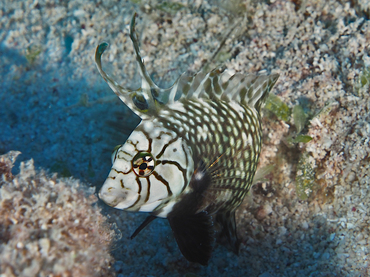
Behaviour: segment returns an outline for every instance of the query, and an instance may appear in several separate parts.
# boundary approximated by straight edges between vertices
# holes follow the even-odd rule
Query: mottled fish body
[[[118,209],[147,212],[151,214],[135,232],[132,237],[136,236],[144,227],[157,217],[167,218],[173,231],[181,252],[190,261],[207,264],[213,248],[216,226],[220,227],[221,235],[227,238],[234,251],[238,251],[239,242],[237,238],[235,219],[235,210],[240,205],[251,186],[257,165],[261,148],[261,120],[259,111],[269,92],[278,79],[278,75],[260,76],[236,74],[232,76],[215,70],[208,73],[201,72],[191,77],[183,75],[168,89],[159,88],[150,78],[145,68],[140,55],[136,33],[135,33],[135,15],[131,22],[130,36],[133,42],[142,79],[142,87],[134,91],[125,90],[106,74],[101,67],[101,56],[108,44],[102,43],[97,48],[95,58],[99,71],[105,80],[122,101],[134,112],[143,119],[123,145],[116,149],[112,156],[113,165],[108,177],[99,193],[99,197],[107,204]]]

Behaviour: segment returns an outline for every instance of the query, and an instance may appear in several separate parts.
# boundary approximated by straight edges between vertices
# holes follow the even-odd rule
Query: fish
[[[141,78],[141,86],[134,90],[126,89],[120,85],[102,69],[101,58],[108,45],[105,41],[97,46],[95,54],[95,61],[100,74],[114,92],[141,120],[124,144],[117,146],[112,155],[112,167],[107,178],[99,191],[99,198],[108,205],[114,208],[134,212],[148,212],[148,216],[132,235],[131,240],[135,237],[149,224],[157,218],[167,218],[180,251],[188,261],[207,266],[218,238],[223,239],[236,254],[239,250],[240,241],[237,234],[235,212],[240,205],[251,186],[258,162],[262,144],[261,109],[272,88],[279,78],[279,74],[261,75],[246,75],[239,73],[233,74],[217,69],[206,72],[202,70],[193,75],[182,73],[170,88],[161,88],[154,83],[147,71],[140,53],[138,38],[135,29],[136,12],[130,22],[130,33]]]

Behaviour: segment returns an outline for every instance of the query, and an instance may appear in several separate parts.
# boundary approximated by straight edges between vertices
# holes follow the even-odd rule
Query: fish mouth
[[[119,202],[117,201],[112,201],[112,195],[111,191],[114,189],[112,187],[108,188],[105,192],[104,189],[103,191],[104,185],[100,190],[98,194],[99,199],[103,201],[103,202],[109,206],[113,207],[117,206]]]
[[[114,208],[124,210],[132,208],[136,204],[140,198],[140,194],[131,190],[127,188],[121,187],[116,187],[108,181],[103,185],[98,194],[99,199],[103,201],[107,205]]]

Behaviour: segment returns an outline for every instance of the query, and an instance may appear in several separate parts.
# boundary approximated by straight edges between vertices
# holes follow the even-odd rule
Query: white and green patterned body
[[[233,76],[214,70],[207,74],[201,72],[191,77],[182,75],[170,89],[162,89],[156,86],[147,73],[141,58],[134,28],[135,15],[131,23],[131,35],[142,77],[142,87],[135,91],[128,91],[121,87],[101,69],[101,56],[107,46],[106,42],[99,45],[96,52],[96,61],[99,71],[110,86],[126,105],[143,119],[123,145],[118,148],[113,155],[113,167],[99,194],[100,198],[107,204],[115,208],[131,211],[151,212],[151,214],[135,233],[133,237],[156,217],[168,218],[181,251],[188,260],[206,264],[212,252],[215,228],[217,224],[221,226],[221,235],[225,235],[236,252],[238,248],[235,221],[235,211],[250,188],[256,169],[261,148],[261,128],[259,111],[270,90],[277,80],[279,75],[259,76],[237,74]]]

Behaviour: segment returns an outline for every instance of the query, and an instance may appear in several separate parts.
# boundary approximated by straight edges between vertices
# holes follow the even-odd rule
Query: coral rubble
[[[14,176],[11,171],[16,157],[21,153],[17,151],[12,151],[0,157],[0,172],[1,176],[0,185],[0,276],[28,276],[111,276],[110,266],[112,259],[109,253],[111,239],[113,238],[113,233],[105,222],[105,218],[100,213],[100,209],[94,204],[97,200],[93,188],[88,188],[72,178],[57,178],[55,174],[51,177],[43,171],[36,172],[32,160],[21,164],[20,173]]]

